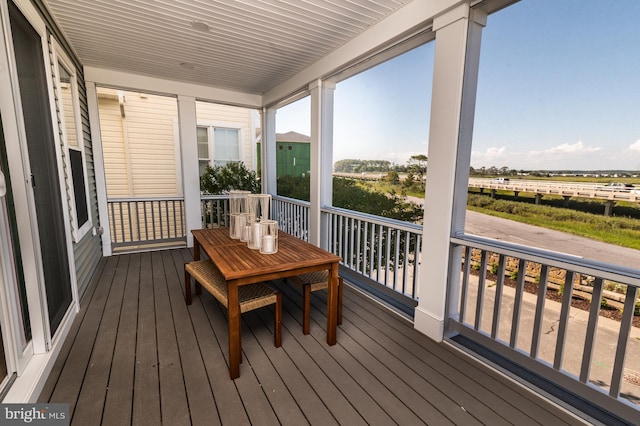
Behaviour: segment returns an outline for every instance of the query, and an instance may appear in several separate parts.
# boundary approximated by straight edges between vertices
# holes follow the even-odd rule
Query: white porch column
[[[86,90],[92,145],[92,151],[94,163],[94,171],[96,187],[100,228],[102,228],[101,241],[102,239],[103,256],[112,256],[111,238],[111,234],[108,211],[105,170],[99,116],[99,110],[96,86],[94,82],[86,81]]]
[[[444,327],[447,314],[455,316],[458,311],[457,297],[453,297],[447,309],[447,287],[452,285],[455,296],[459,283],[459,275],[455,269],[450,271],[450,266],[457,268],[459,264],[460,250],[452,253],[450,249],[450,235],[464,230],[468,174],[469,169],[481,31],[486,21],[486,14],[474,11],[472,17],[468,4],[463,4],[434,19],[433,29],[436,33],[435,59],[428,155],[429,162],[427,174],[423,233],[422,261],[419,285],[419,302],[415,312],[414,327],[436,341],[441,341],[444,336]]]
[[[311,100],[311,131],[310,154],[310,193],[309,242],[320,247],[326,241],[322,237],[321,210],[322,206],[331,205],[332,201],[332,174],[333,130],[333,107],[335,83],[318,79],[309,85]]]
[[[276,108],[263,109],[262,118],[263,121],[262,132],[261,154],[262,158],[261,165],[262,192],[273,196],[277,194],[276,153]]]
[[[196,108],[195,97],[178,95],[178,102],[179,131],[180,139],[180,148],[183,178],[183,191],[184,195],[187,245],[189,247],[193,247],[193,241],[192,230],[202,228],[200,201],[200,186],[198,156],[197,145],[197,129]]]

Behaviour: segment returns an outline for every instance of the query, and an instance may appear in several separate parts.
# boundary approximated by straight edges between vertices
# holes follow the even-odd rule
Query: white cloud
[[[636,141],[627,148],[632,151],[636,151],[640,152],[640,139],[639,139]]]
[[[581,169],[602,168],[603,152],[601,147],[587,146],[580,140],[574,143],[566,143],[541,150],[534,150],[526,152],[509,150],[505,147],[491,147],[482,152],[472,151],[472,166],[476,167],[485,166],[494,166],[498,167],[505,166],[515,169]],[[640,151],[640,142],[637,147]]]
[[[506,147],[491,147],[487,148],[485,152],[472,151],[472,165],[481,166],[485,166],[494,165],[498,162],[503,161],[507,156]]]
[[[494,147],[492,147],[488,148],[485,154],[486,157],[491,158],[499,158],[504,156],[506,149],[504,146],[500,148]]]
[[[579,154],[596,152],[602,149],[599,147],[585,147],[582,141],[580,140],[573,144],[565,143],[542,151],[542,153],[551,154],[561,154],[565,153],[572,154]],[[539,151],[532,151],[532,153],[539,153]]]

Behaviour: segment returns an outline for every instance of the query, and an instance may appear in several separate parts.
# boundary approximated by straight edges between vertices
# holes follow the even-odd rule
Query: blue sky
[[[524,0],[490,16],[483,37],[471,166],[476,167],[505,166],[518,169],[621,169],[640,170],[640,33],[637,28],[640,17],[640,0],[585,1],[571,0]],[[346,158],[367,159],[384,159],[403,165],[411,155],[427,153],[434,42],[432,42],[338,84],[335,95],[334,161]],[[277,132],[295,131],[309,135],[309,105],[307,99],[277,111]]]

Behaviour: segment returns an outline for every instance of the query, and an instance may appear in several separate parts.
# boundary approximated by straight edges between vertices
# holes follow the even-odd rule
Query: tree
[[[421,222],[423,215],[423,209],[411,203],[406,203],[399,197],[393,194],[387,195],[381,192],[369,190],[358,185],[355,180],[345,178],[333,177],[333,206],[379,216],[411,222]],[[279,195],[309,202],[310,177],[281,176],[277,182]]]
[[[405,178],[402,184],[404,188],[409,188],[413,187],[415,177],[413,173],[410,169],[407,173]]]
[[[420,155],[415,155],[410,157],[409,164],[410,169],[414,174],[418,175],[420,184],[422,185],[424,181],[424,175],[426,174],[428,157],[422,154],[418,154]]]
[[[277,194],[283,196],[305,201],[310,201],[310,176],[289,176],[285,175],[277,178]]]
[[[396,185],[400,183],[400,180],[398,172],[394,170],[387,172],[385,179],[391,184],[392,184]]]
[[[260,184],[255,171],[249,169],[241,162],[232,162],[222,166],[214,166],[213,168],[208,165],[200,179],[200,189],[203,194],[224,194],[233,189],[238,190],[247,190],[253,193],[259,193],[261,189]]]

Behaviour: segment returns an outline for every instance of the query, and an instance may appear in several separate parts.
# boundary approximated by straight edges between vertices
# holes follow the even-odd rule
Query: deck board
[[[190,250],[182,249],[149,253],[120,255],[104,259],[82,302],[81,309],[38,401],[70,403],[71,424],[140,425],[220,424],[227,425],[373,424],[502,425],[576,424],[574,417],[449,345],[435,343],[414,330],[411,324],[372,300],[347,286],[344,293],[343,325],[338,329],[338,343],[331,347],[326,344],[326,291],[312,293],[311,334],[302,335],[302,297],[298,288],[279,281],[274,283],[283,293],[282,348],[273,346],[273,306],[242,315],[242,357],[239,379],[229,380],[226,310],[206,292],[194,298],[192,306],[184,304],[183,264],[192,259]]]
[[[111,367],[113,363],[113,357],[125,285],[131,257],[127,256],[118,260],[118,266],[106,302],[89,362],[82,385],[73,417],[78,424],[97,424],[101,423]]]
[[[124,291],[120,314],[120,319],[117,330],[117,335],[105,403],[103,412],[108,414],[103,420],[102,424],[116,426],[124,424],[130,424],[132,412],[130,402],[133,398],[133,383],[135,371],[135,351],[130,349],[136,347],[136,333],[138,318],[138,305],[140,274],[140,255],[131,255]],[[121,409],[125,406],[129,409]]]
[[[155,297],[151,253],[142,253],[141,258],[139,281],[138,311],[136,337],[136,346],[130,350],[135,353],[135,369],[133,389],[132,423],[138,425],[152,425],[161,423],[160,394],[158,364],[158,349],[156,332]],[[104,418],[117,414],[108,411]]]
[[[439,345],[421,345],[420,334],[410,328],[396,327],[397,321],[384,315],[380,316],[377,307],[371,307],[372,312],[365,309],[358,311],[362,318],[359,322],[369,336],[376,336],[379,343],[394,350],[397,356],[405,359],[405,363],[411,366],[420,377],[429,378],[433,386],[448,397],[454,396],[453,401],[457,407],[456,409],[446,409],[447,415],[451,415],[460,411],[464,406],[464,412],[469,413],[483,423],[500,424],[511,424],[511,418],[524,418],[524,424],[549,424],[540,421],[540,415],[544,416],[544,412],[534,412],[528,416],[525,412],[531,405],[531,401],[519,397],[519,394],[511,394],[507,401],[499,393],[504,386],[492,377],[485,375],[475,366],[470,365],[467,361],[452,357],[448,349],[439,350]],[[352,299],[354,303],[349,305],[350,310],[359,304],[371,303],[363,299]],[[563,424],[557,417],[553,417],[553,424]]]

